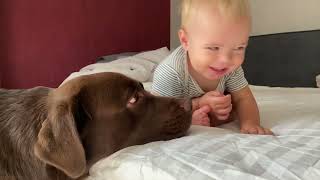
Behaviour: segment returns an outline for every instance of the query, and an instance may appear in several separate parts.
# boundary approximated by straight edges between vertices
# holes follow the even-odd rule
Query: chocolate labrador
[[[80,179],[86,176],[89,168],[100,159],[128,146],[137,145],[159,140],[168,140],[184,136],[190,126],[191,120],[191,101],[154,96],[144,90],[142,84],[123,75],[116,73],[107,72],[78,77],[67,82],[57,89],[42,87],[24,90],[10,90],[0,89],[0,179],[33,180],[51,180]]]

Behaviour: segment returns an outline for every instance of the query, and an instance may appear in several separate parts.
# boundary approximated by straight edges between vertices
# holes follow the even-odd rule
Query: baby
[[[248,42],[251,24],[251,20],[248,0],[182,0],[181,13],[181,28],[178,33],[181,44],[182,45],[175,50],[156,68],[153,81],[152,90],[155,93],[163,96],[184,97],[191,97],[192,101],[193,111],[192,124],[208,126],[216,126],[230,121],[234,119],[234,114],[239,119],[241,132],[251,134],[273,134],[270,130],[260,125],[259,111],[256,102],[245,78],[241,65],[244,60],[245,52]]]

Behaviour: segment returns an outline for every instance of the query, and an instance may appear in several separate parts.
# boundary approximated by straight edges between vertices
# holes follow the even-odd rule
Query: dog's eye
[[[139,83],[140,87],[143,89],[144,89],[144,85],[140,82]]]
[[[129,102],[130,104],[134,104],[138,101],[139,97],[138,94],[136,94],[130,98]]]

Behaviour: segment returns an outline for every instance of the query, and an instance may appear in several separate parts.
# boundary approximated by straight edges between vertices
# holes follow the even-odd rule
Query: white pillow
[[[98,73],[103,72],[116,72],[120,73],[137,80],[141,82],[148,82],[152,80],[155,67],[166,57],[170,54],[168,48],[164,47],[155,50],[147,51],[136,54],[137,55],[127,57],[106,63],[97,63],[89,65],[84,67],[78,72],[73,72],[62,84],[69,80],[79,76]]]
[[[316,80],[317,86],[318,87],[320,88],[320,74],[316,76]]]
[[[142,52],[135,55],[133,57],[141,58],[145,60],[150,61],[156,64],[158,64],[165,58],[170,54],[170,52],[167,47],[163,47],[155,50]]]

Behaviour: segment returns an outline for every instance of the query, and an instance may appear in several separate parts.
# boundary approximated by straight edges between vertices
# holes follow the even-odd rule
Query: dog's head
[[[91,165],[100,159],[113,153],[119,149],[133,145],[142,144],[153,141],[162,140],[167,140],[179,137],[184,135],[190,126],[191,120],[191,101],[154,96],[144,90],[141,83],[120,74],[110,73],[102,73],[80,77],[69,81],[62,86],[54,90],[49,94],[48,101],[48,115],[46,120],[42,124],[34,150],[37,157],[44,162],[61,170],[69,176],[75,178],[81,176],[86,170]]]

